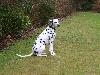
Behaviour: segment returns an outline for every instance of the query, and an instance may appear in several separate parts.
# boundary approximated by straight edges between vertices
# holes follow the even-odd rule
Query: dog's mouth
[[[60,27],[60,25],[57,26]]]

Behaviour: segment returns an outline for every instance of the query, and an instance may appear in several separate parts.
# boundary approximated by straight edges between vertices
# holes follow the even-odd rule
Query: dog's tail
[[[33,55],[33,53],[31,53],[27,55],[22,55],[24,56],[17,54],[16,53],[17,56],[22,57],[28,57]]]

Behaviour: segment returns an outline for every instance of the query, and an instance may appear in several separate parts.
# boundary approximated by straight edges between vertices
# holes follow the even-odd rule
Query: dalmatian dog
[[[20,57],[26,57],[34,55],[37,56],[47,56],[45,52],[44,54],[45,47],[48,43],[49,47],[49,50],[51,55],[54,56],[55,54],[53,47],[53,43],[56,36],[55,29],[56,31],[56,27],[60,26],[59,21],[58,19],[52,19],[50,20],[49,21],[49,26],[37,37],[37,41],[36,39],[35,42],[32,48],[32,53],[28,55],[24,55],[24,56],[17,54],[16,55]]]

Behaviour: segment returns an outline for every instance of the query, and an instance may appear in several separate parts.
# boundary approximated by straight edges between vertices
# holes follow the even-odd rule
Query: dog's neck
[[[55,30],[57,29],[55,28],[53,28],[53,27],[49,25],[49,27]]]
[[[57,29],[54,27],[53,28],[53,23],[52,23],[48,25],[50,26],[49,27],[55,30]]]

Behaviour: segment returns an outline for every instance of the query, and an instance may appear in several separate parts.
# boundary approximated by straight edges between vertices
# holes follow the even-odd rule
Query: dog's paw
[[[41,56],[46,57],[48,56],[46,55],[39,54],[36,56],[40,56],[41,58]]]
[[[54,56],[57,54],[55,52],[51,52],[51,55]]]

